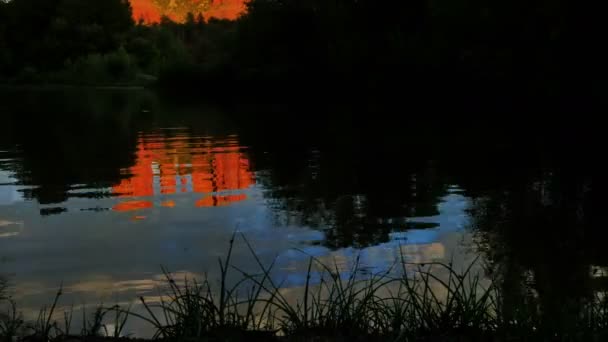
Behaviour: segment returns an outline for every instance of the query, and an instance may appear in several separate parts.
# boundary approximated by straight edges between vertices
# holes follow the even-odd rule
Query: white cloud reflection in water
[[[40,216],[40,209],[44,207],[32,200],[25,200],[10,173],[0,171],[0,273],[10,275],[15,298],[26,317],[36,317],[41,306],[49,304],[61,283],[64,287],[61,309],[84,304],[90,309],[101,303],[108,305],[135,303],[138,296],[144,296],[150,300],[158,299],[158,288],[164,284],[161,266],[178,273],[177,279],[186,275],[199,278],[206,272],[211,280],[219,279],[218,258],[225,256],[231,234],[236,229],[244,234],[266,266],[276,259],[273,275],[276,282],[285,284],[284,294],[296,300],[305,281],[308,258],[312,256],[329,265],[336,263],[343,277],[348,277],[355,259],[359,256],[361,269],[369,274],[383,272],[403,255],[407,262],[426,263],[435,261],[454,262],[456,268],[469,264],[477,255],[470,252],[471,238],[466,229],[468,200],[455,187],[439,200],[437,216],[407,218],[413,222],[435,224],[435,228],[393,231],[386,242],[361,249],[349,248],[331,249],[318,243],[325,239],[323,230],[292,224],[283,224],[275,220],[275,208],[268,205],[264,186],[254,181],[247,157],[236,136],[215,140],[210,137],[194,137],[178,132],[177,136],[168,140],[158,133],[139,136],[135,165],[122,171],[126,177],[119,184],[102,190],[118,196],[95,198],[75,196],[92,190],[78,185],[68,192],[68,199],[59,205],[67,210],[59,215]],[[235,265],[249,272],[260,271],[243,242],[237,242],[232,259]],[[146,335],[148,325],[133,319],[127,329],[140,335]],[[240,277],[235,271],[228,280],[235,282]],[[141,312],[142,308],[135,304],[134,311]]]
[[[225,255],[231,233],[236,226],[252,244],[264,263],[269,264],[276,256],[277,260],[273,275],[277,283],[285,282],[284,295],[295,301],[302,291],[309,254],[330,265],[337,263],[343,277],[347,277],[356,257],[359,256],[361,269],[373,273],[382,272],[402,254],[407,262],[426,263],[435,261],[448,262],[453,261],[456,268],[462,268],[475,259],[475,253],[471,253],[471,236],[466,232],[467,218],[464,211],[468,204],[467,198],[457,194],[449,194],[441,200],[438,216],[412,219],[439,223],[437,228],[394,232],[388,242],[362,249],[346,248],[334,250],[309,243],[323,238],[321,232],[303,227],[276,227],[257,186],[247,190],[248,199],[226,207],[200,208],[193,212],[191,208],[180,206],[149,209],[146,220],[139,222],[129,221],[130,213],[99,212],[94,221],[84,212],[70,212],[72,225],[66,228],[60,215],[43,218],[33,214],[24,228],[29,234],[25,238],[15,237],[10,245],[4,244],[4,254],[14,256],[11,261],[3,262],[3,271],[11,273],[16,298],[26,316],[35,317],[41,305],[49,303],[60,284],[64,285],[63,308],[87,304],[89,313],[99,302],[107,305],[135,303],[133,310],[143,313],[136,300],[138,296],[144,296],[151,301],[158,300],[158,289],[164,285],[161,264],[176,273],[176,280],[186,276],[200,278],[206,272],[211,280],[220,279],[216,259]],[[260,270],[242,242],[237,241],[232,260],[237,267],[253,272]],[[136,319],[129,322],[128,330],[141,335],[149,334],[149,326]],[[174,200],[188,202],[196,195],[185,193],[177,196]],[[228,280],[235,282],[239,277],[235,271]]]

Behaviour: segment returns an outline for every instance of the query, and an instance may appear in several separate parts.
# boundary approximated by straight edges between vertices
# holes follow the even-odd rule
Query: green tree
[[[8,15],[7,11],[8,7],[8,4],[0,0],[0,77],[5,71],[8,67],[10,63],[10,59],[8,47],[5,40],[6,32],[6,28],[8,20]]]
[[[126,47],[128,52],[133,55],[136,60],[137,64],[142,71],[152,74],[157,74],[159,61],[161,53],[152,39],[140,36],[130,40]]]
[[[67,28],[72,39],[71,44],[76,53],[105,52],[118,48],[126,33],[133,27],[132,10],[128,0],[91,0],[87,1],[71,0],[62,0],[58,9],[58,17],[64,19],[67,24]],[[67,41],[63,38],[62,42]]]
[[[105,65],[106,71],[110,77],[114,81],[126,81],[133,78],[135,69],[133,64],[132,58],[122,46],[117,50],[112,52],[105,56]]]
[[[2,4],[4,15],[9,20],[3,20],[2,41],[13,56],[16,63],[12,68],[17,71],[25,67],[34,67],[40,70],[52,70],[62,68],[68,59],[74,60],[82,56],[92,53],[106,53],[119,47],[124,37],[133,26],[131,5],[128,0],[91,0],[87,1],[71,0],[50,0],[46,1],[30,0],[14,0],[7,4]]]

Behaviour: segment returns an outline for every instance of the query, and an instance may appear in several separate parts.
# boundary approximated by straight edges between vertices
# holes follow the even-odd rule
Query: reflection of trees
[[[8,115],[3,119],[3,130],[18,133],[8,138],[7,143],[19,145],[16,155],[18,161],[6,166],[20,183],[32,187],[24,190],[26,198],[35,199],[42,204],[61,203],[69,197],[81,196],[88,197],[104,196],[103,193],[81,191],[85,189],[109,187],[121,179],[120,170],[132,163],[135,138],[130,131],[130,120],[133,114],[140,113],[142,103],[136,94],[109,92],[105,93],[45,91],[42,92],[18,92],[8,94],[4,99]],[[108,138],[108,132],[112,132],[112,137]]]
[[[491,185],[469,183],[467,188],[475,198],[471,213],[473,227],[479,234],[481,246],[489,261],[490,269],[500,280],[504,296],[504,314],[509,318],[521,318],[533,293],[537,298],[533,301],[539,306],[531,309],[541,314],[542,326],[550,331],[568,332],[567,328],[577,330],[577,324],[584,317],[583,304],[590,300],[597,289],[593,284],[589,265],[606,263],[596,256],[604,247],[597,243],[605,238],[605,234],[596,227],[592,213],[592,199],[594,192],[599,191],[598,184],[593,184],[589,170],[580,164],[583,160],[572,159],[568,156],[560,156],[546,165],[537,162],[537,167],[525,163],[523,154],[518,158],[506,160],[496,165],[494,170],[479,168],[481,173],[494,174]]]
[[[75,197],[99,197],[114,195],[108,190],[130,176],[121,172],[135,165],[138,132],[148,132],[157,127],[173,127],[178,122],[193,127],[192,134],[202,136],[213,132],[223,136],[233,132],[223,113],[213,106],[195,106],[167,101],[162,102],[152,93],[146,91],[104,90],[70,90],[60,89],[39,91],[7,91],[0,96],[1,113],[6,113],[0,126],[0,150],[14,150],[13,146],[18,145],[17,150],[8,155],[3,154],[7,161],[0,160],[0,168],[11,172],[19,184],[27,186],[23,190],[25,198],[37,200],[40,204],[58,204]],[[56,213],[47,209],[44,214]]]
[[[602,174],[597,167],[588,163],[597,159],[590,145],[575,135],[561,132],[538,135],[535,128],[519,128],[517,140],[512,134],[476,127],[470,130],[456,131],[455,136],[442,132],[417,144],[400,136],[403,141],[392,145],[389,131],[381,140],[374,135],[352,134],[355,138],[349,137],[350,127],[332,131],[332,142],[319,145],[320,154],[315,154],[282,141],[288,148],[279,151],[279,158],[253,156],[258,169],[271,170],[261,176],[266,185],[268,200],[288,216],[311,226],[328,227],[326,245],[333,247],[370,245],[385,241],[393,229],[408,229],[407,225],[399,227],[399,218],[435,215],[438,198],[444,193],[446,184],[458,184],[471,199],[470,221],[493,275],[498,277],[503,290],[506,317],[523,318],[534,313],[540,314],[546,328],[556,330],[574,328],[585,314],[583,306],[605,281],[591,276],[591,265],[608,265],[604,243],[607,234],[598,223],[598,204],[606,187],[597,176]],[[573,137],[562,144],[558,138],[563,136]],[[441,147],[439,153],[433,148],[435,144]]]
[[[391,232],[412,228],[413,224],[409,218],[436,215],[439,198],[445,194],[447,184],[437,173],[433,164],[424,159],[411,158],[413,154],[398,148],[383,151],[378,144],[343,143],[338,146],[327,146],[319,152],[296,148],[273,152],[274,157],[262,156],[253,156],[257,169],[269,170],[258,175],[258,181],[265,185],[267,199],[283,224],[301,224],[326,230],[326,240],[322,243],[334,248],[351,246],[363,247],[387,241]]]

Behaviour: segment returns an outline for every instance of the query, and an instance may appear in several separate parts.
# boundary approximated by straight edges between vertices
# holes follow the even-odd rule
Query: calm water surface
[[[454,127],[439,132],[430,124],[411,123],[389,129],[390,124],[357,125],[343,112],[310,116],[310,122],[300,122],[306,114],[280,109],[226,108],[161,101],[157,95],[138,91],[16,91],[3,96],[0,147],[0,273],[13,284],[14,295],[25,314],[34,312],[49,302],[61,283],[66,293],[64,304],[126,303],[141,295],[153,296],[162,278],[161,267],[196,276],[205,273],[217,278],[217,258],[225,255],[232,232],[242,232],[265,262],[278,261],[273,275],[288,288],[302,286],[308,254],[347,270],[358,255],[363,269],[373,273],[387,269],[402,253],[409,262],[453,262],[461,268],[475,260],[495,274],[536,275],[539,289],[560,276],[565,290],[555,289],[548,296],[587,294],[589,287],[571,285],[591,278],[588,271],[607,260],[593,248],[598,243],[587,213],[593,187],[586,175],[556,173],[554,164],[537,165],[539,151],[527,144],[525,154],[491,134],[473,136]],[[243,241],[237,241],[233,262],[244,270],[258,270]]]

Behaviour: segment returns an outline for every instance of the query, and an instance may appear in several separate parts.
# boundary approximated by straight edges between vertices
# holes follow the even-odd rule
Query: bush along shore
[[[95,341],[132,339],[124,329],[129,320],[143,320],[154,333],[152,339],[166,341],[449,341],[601,341],[608,337],[608,302],[603,294],[598,294],[581,305],[579,313],[567,325],[556,327],[543,319],[542,304],[535,294],[528,296],[524,304],[509,303],[498,285],[500,281],[484,281],[482,275],[473,271],[473,264],[458,273],[450,264],[407,264],[402,258],[385,272],[361,277],[362,269],[357,259],[352,268],[341,275],[336,265],[328,265],[313,257],[309,259],[305,283],[297,300],[288,299],[281,290],[281,286],[271,275],[273,264],[264,265],[248,242],[242,239],[259,266],[259,274],[250,274],[230,264],[235,239],[233,235],[226,257],[219,262],[220,271],[219,288],[214,288],[209,280],[185,279],[179,282],[166,270],[166,288],[161,300],[153,303],[142,297],[138,298],[145,314],[136,313],[126,306],[100,307],[82,318],[82,331],[72,331],[73,312],[56,312],[62,293],[60,289],[50,306],[41,309],[38,318],[32,322],[24,322],[16,304],[9,296],[2,296],[2,312],[0,316],[0,340],[5,341]],[[227,279],[230,272],[238,273],[242,279],[229,287]],[[2,286],[3,293],[7,293],[6,286]]]

